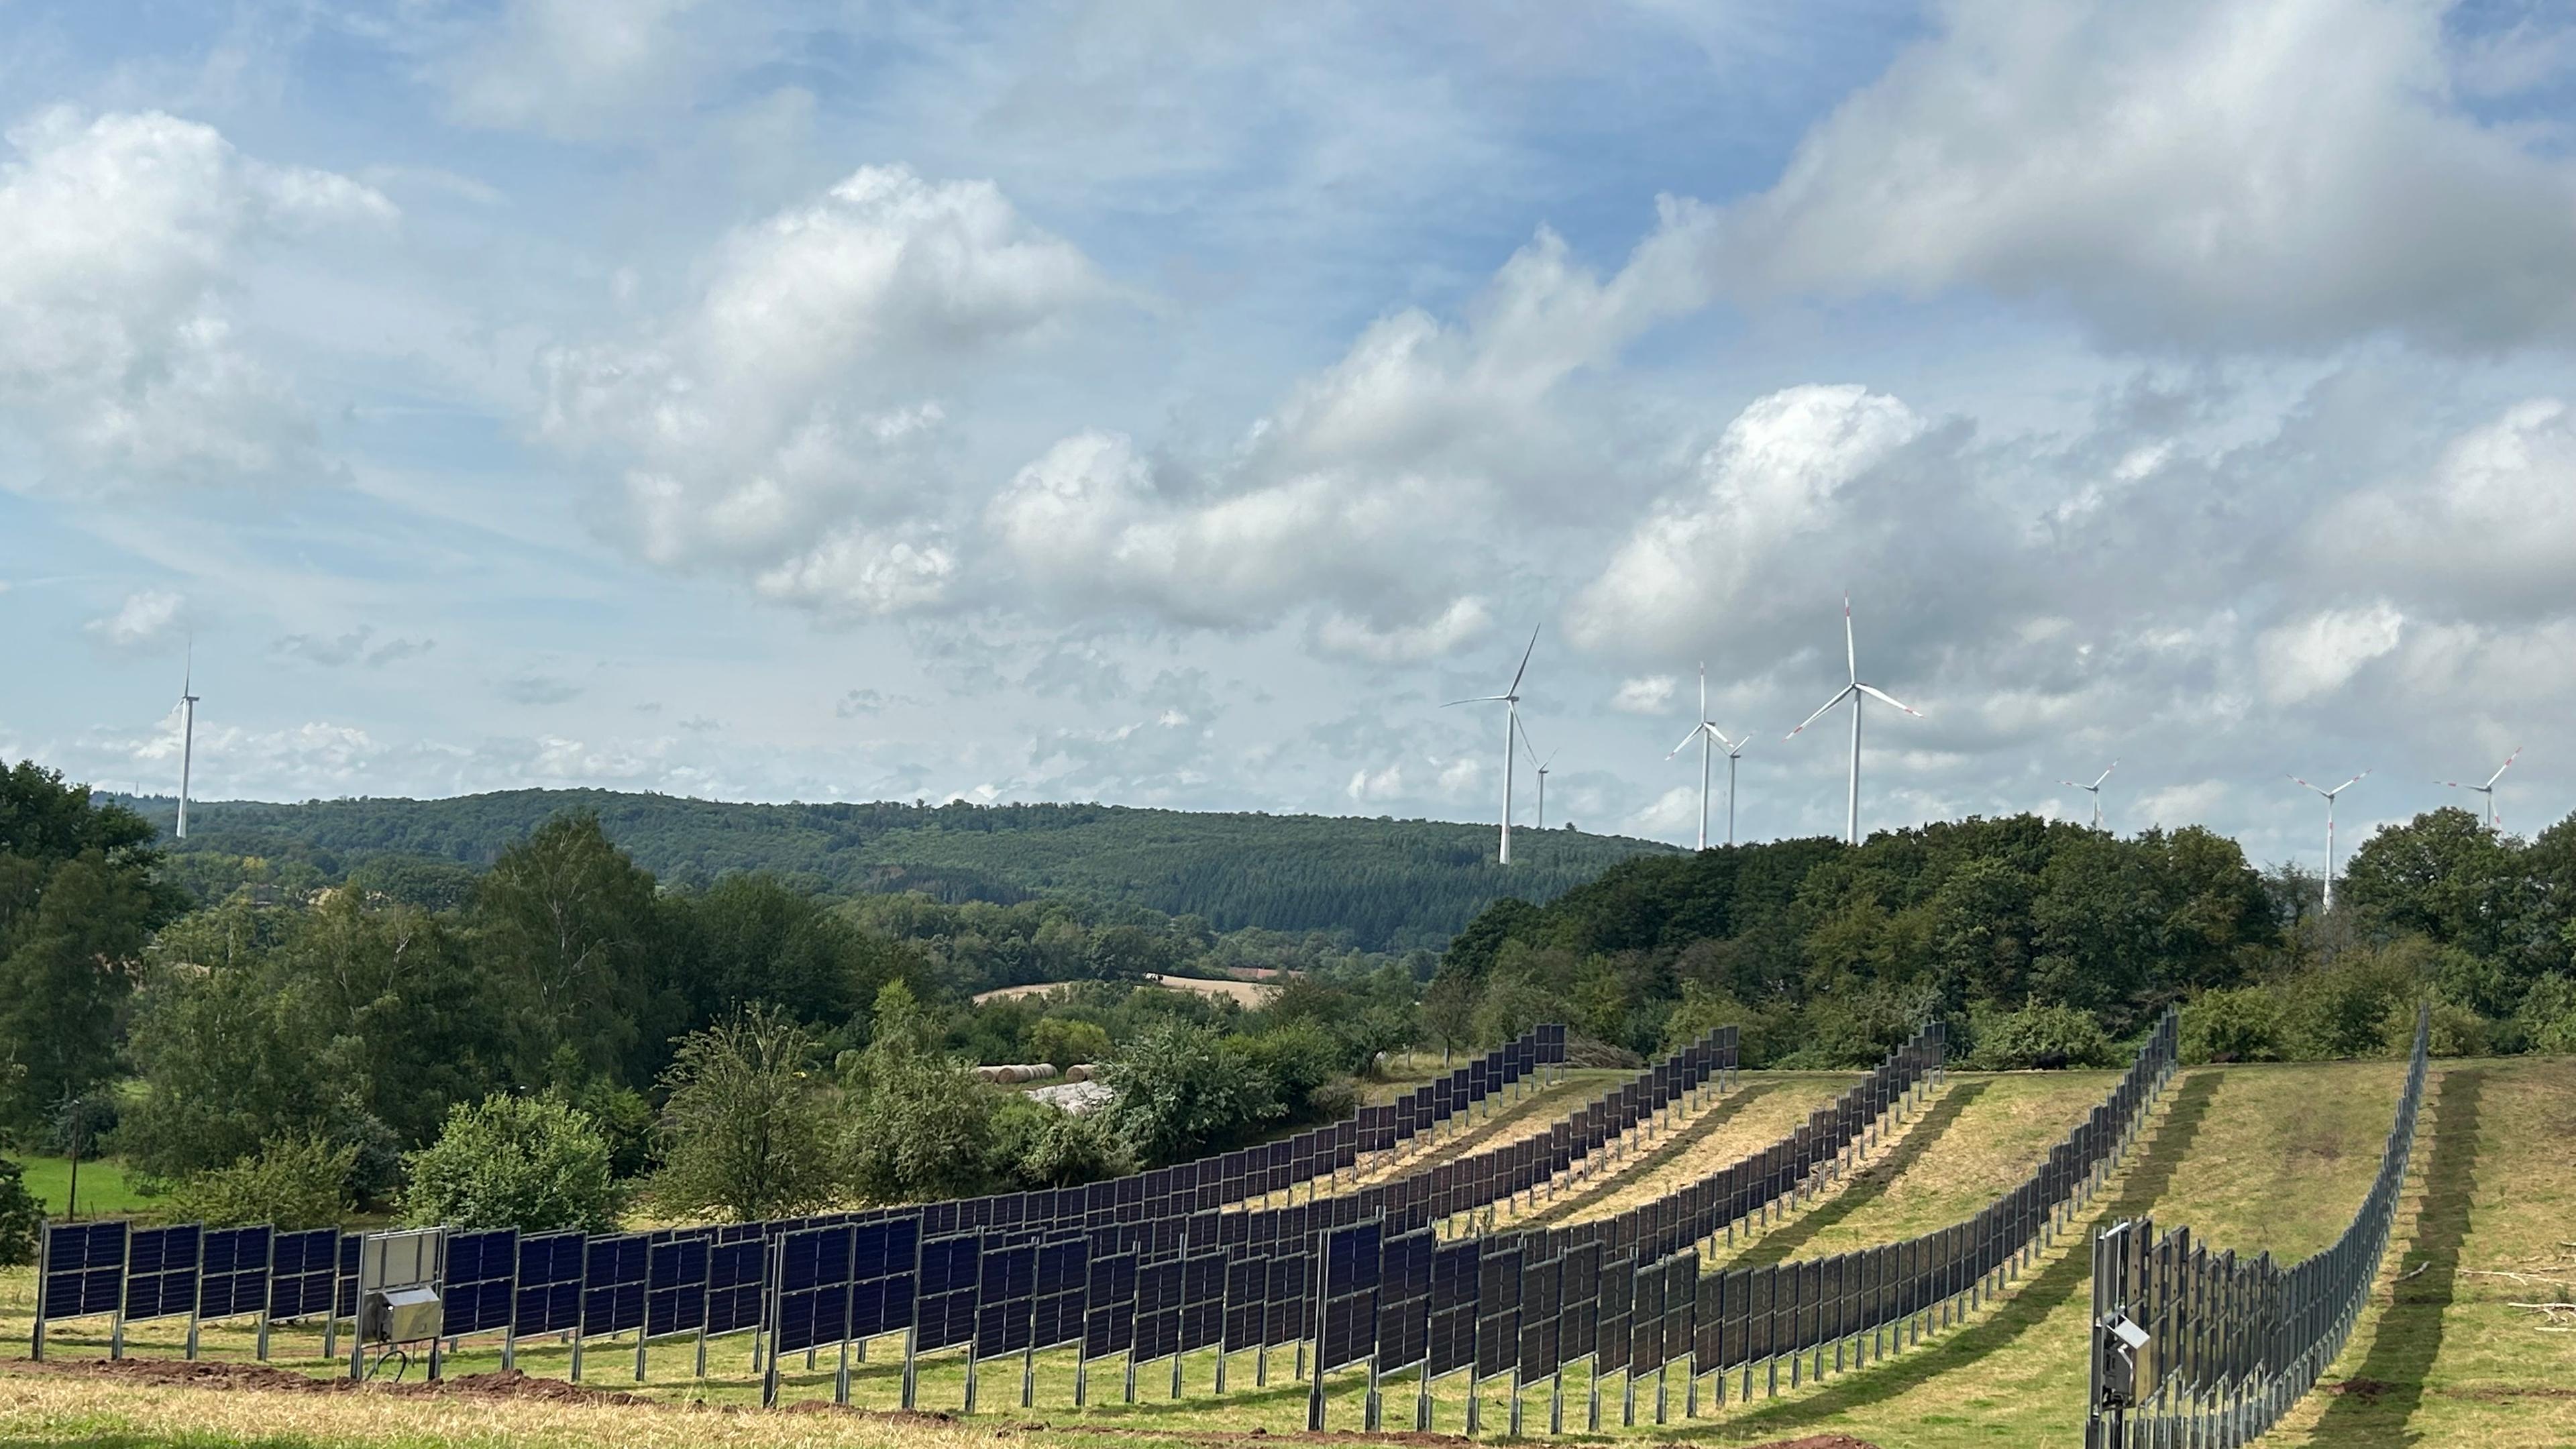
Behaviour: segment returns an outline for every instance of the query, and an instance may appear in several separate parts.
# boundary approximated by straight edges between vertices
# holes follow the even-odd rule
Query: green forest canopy
[[[1930,1017],[1950,1022],[1952,1046],[1999,1066],[2100,1057],[2171,1003],[2199,1003],[2210,1051],[2239,1057],[2372,1054],[2410,1030],[2417,995],[2435,1000],[2442,1051],[2576,1048],[2576,816],[2527,842],[2494,834],[2468,812],[2446,808],[2376,832],[2348,861],[2332,918],[2317,915],[2314,877],[2255,871],[2234,841],[2196,827],[2124,837],[2031,816],[1945,822],[1876,835],[1856,850],[1827,839],[1794,840],[1627,861],[1546,904],[1498,901],[1456,937],[1422,1003],[1426,1027],[1447,1040],[1501,1041],[1535,1020],[1565,1020],[1606,1041],[1648,1052],[1727,1021],[1743,1025],[1750,1064],[1847,1065],[1872,1061]]]
[[[1438,949],[1485,905],[1506,894],[1544,901],[1633,855],[1675,853],[1657,842],[1560,830],[1524,832],[1512,868],[1495,865],[1492,827],[1434,821],[1157,810],[1082,804],[744,804],[596,790],[525,790],[431,800],[389,798],[192,804],[190,839],[162,841],[183,870],[193,853],[307,863],[334,881],[377,854],[487,865],[546,820],[572,811],[596,815],[609,838],[665,884],[702,885],[728,872],[768,871],[812,889],[840,893],[921,891],[943,900],[1015,901],[1053,893],[1201,918],[1213,930],[1341,931],[1362,950]],[[121,798],[168,835],[175,818],[174,800]]]

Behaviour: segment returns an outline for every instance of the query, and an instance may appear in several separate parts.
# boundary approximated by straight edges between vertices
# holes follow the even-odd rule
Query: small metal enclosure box
[[[2100,1327],[2101,1382],[2103,1404],[2124,1406],[2136,1403],[2137,1387],[2137,1353],[2151,1341],[2149,1333],[2123,1315],[2113,1314]]]
[[[439,1337],[443,1321],[443,1308],[438,1292],[428,1284],[415,1286],[370,1291],[363,1304],[359,1332],[364,1340],[381,1344],[417,1342]]]

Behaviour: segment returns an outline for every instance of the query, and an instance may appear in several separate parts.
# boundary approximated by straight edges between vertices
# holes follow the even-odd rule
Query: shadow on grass
[[[1515,1227],[1535,1227],[1562,1221],[1624,1189],[1696,1146],[1760,1098],[1784,1088],[1782,1083],[1769,1082],[1750,1085],[1727,1098],[1647,1154],[1622,1165],[1620,1170],[1573,1196],[1549,1205],[1545,1210],[1516,1220]]]
[[[2401,1259],[2401,1279],[2392,1288],[2392,1303],[2379,1317],[2367,1356],[2324,1410],[2315,1435],[2319,1442],[2340,1445],[2409,1445],[2425,1437],[2413,1421],[2422,1408],[2424,1381],[2443,1344],[2445,1316],[2454,1299],[2461,1252],[2469,1227],[2479,1140],[2480,1105],[2486,1075],[2479,1069],[2458,1069],[2443,1075],[2434,1101],[2432,1150],[2425,1163],[2424,1197],[2415,1233]]]
[[[1920,1160],[1977,1098],[1990,1089],[1992,1082],[1963,1083],[1942,1097],[1901,1140],[1896,1150],[1879,1162],[1869,1166],[1825,1204],[1763,1238],[1727,1265],[1731,1268],[1766,1265],[1785,1261],[1826,1228],[1834,1226],[1883,1196],[1896,1178]]]
[[[2075,1226],[2076,1241],[2067,1253],[2030,1278],[1992,1316],[1802,1398],[1766,1405],[1724,1425],[1730,1435],[1786,1437],[1791,1431],[1900,1396],[1944,1374],[1953,1373],[2017,1341],[2074,1294],[2089,1293],[2092,1270],[2092,1236],[2096,1227],[2146,1214],[2167,1191],[2204,1122],[2220,1082],[2220,1073],[2202,1072],[2187,1078],[2173,1093],[2171,1111],[2133,1159],[2119,1197],[2101,1208],[2093,1221]],[[1674,1431],[1672,1438],[1704,1437],[1709,1429],[1704,1425]]]

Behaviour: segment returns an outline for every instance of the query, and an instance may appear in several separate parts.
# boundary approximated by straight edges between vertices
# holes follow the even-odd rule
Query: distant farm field
[[[331,1374],[309,1329],[281,1330],[276,1346],[286,1387],[248,1380],[249,1333],[231,1324],[206,1331],[214,1383],[174,1381],[187,1370],[163,1363],[102,1370],[103,1332],[86,1323],[56,1340],[53,1366],[0,1360],[0,1444],[158,1446],[615,1446],[943,1446],[992,1441],[1097,1446],[1104,1436],[1200,1443],[1301,1432],[1307,1393],[1276,1349],[1265,1388],[1248,1352],[1227,1364],[1234,1391],[1215,1396],[1213,1351],[1191,1355],[1177,1401],[1166,1362],[1149,1366],[1130,1405],[1115,1361],[1093,1367],[1088,1407],[1073,1407],[1071,1358],[1038,1354],[1025,1410],[1017,1360],[984,1365],[976,1415],[959,1416],[965,1383],[954,1359],[925,1361],[917,1415],[896,1415],[900,1353],[884,1339],[854,1368],[851,1411],[825,1409],[834,1362],[786,1365],[788,1410],[759,1412],[744,1342],[719,1339],[702,1381],[684,1344],[655,1344],[638,1387],[632,1342],[592,1344],[587,1378],[601,1399],[570,1390],[566,1349],[550,1341],[521,1348],[530,1383],[488,1381],[441,1391],[313,1391],[300,1376]],[[2265,1442],[2292,1446],[2576,1446],[2576,1334],[2520,1303],[2576,1300],[2576,1060],[2437,1062],[2381,1289],[2326,1384]],[[2084,1216],[2185,1222],[2216,1244],[2300,1256],[2324,1246],[2363,1196],[2405,1071],[2400,1062],[2186,1069],[2176,1078],[2122,1170]],[[1888,1449],[2081,1443],[2088,1335],[2089,1239],[2072,1233],[1990,1308],[1882,1363],[1743,1404],[1738,1388],[1689,1419],[1676,1376],[1665,1426],[1620,1430],[1615,1383],[1602,1436],[1744,1446],[1839,1434]],[[1955,1074],[1837,1186],[1733,1245],[1738,1261],[1786,1261],[1889,1240],[1960,1219],[2024,1173],[2110,1085],[2109,1073]],[[1595,1174],[1504,1210],[1499,1227],[1592,1218],[1653,1195],[1777,1135],[1850,1077],[1746,1073],[1738,1088],[1666,1123]],[[1409,1171],[1538,1130],[1615,1077],[1586,1075],[1484,1108],[1389,1170]],[[33,1298],[29,1272],[0,1271],[0,1331],[25,1344]],[[180,1328],[158,1322],[132,1331],[132,1353],[154,1361],[178,1358]],[[1356,1429],[1360,1380],[1332,1379],[1327,1426]],[[1417,1390],[1408,1375],[1385,1381],[1390,1426],[1409,1428]],[[1463,1428],[1464,1396],[1436,1384],[1432,1423],[1444,1435]],[[1507,1409],[1499,1383],[1482,1400],[1484,1438],[1503,1437]],[[468,1342],[449,1374],[489,1373],[496,1349]],[[1578,1427],[1591,1386],[1568,1374],[1569,1427]],[[1524,1398],[1532,1432],[1546,1422],[1544,1385]]]

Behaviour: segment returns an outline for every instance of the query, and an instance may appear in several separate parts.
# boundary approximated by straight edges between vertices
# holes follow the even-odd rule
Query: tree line
[[[1875,1060],[1925,1020],[1940,1019],[1971,1064],[2005,1067],[2105,1062],[2170,1003],[2185,1004],[2186,1050],[2201,1061],[2363,1056],[2402,1049],[2419,994],[2435,1001],[2439,1049],[2454,1053],[2576,1050],[2576,817],[2528,842],[2491,833],[2469,812],[2446,808],[2378,832],[2350,858],[2331,918],[2320,912],[2317,879],[2293,869],[2256,870],[2233,841],[2196,827],[2124,837],[2029,815],[1936,824],[1875,835],[1857,849],[1829,839],[1790,840],[1624,862],[1544,905],[1506,899],[1485,910],[1452,942],[1421,1004],[1426,1031],[1457,1044],[1498,1042],[1536,1020],[1565,1019],[1603,1040],[1648,1052],[1725,1022],[1740,1025],[1748,1065],[1853,1067]]]
[[[1211,931],[1200,921],[1058,899],[1001,905],[879,895],[836,901],[766,873],[730,873],[698,886],[660,882],[584,813],[545,820],[480,871],[414,856],[375,855],[333,882],[309,864],[230,857],[225,892],[199,904],[215,854],[166,855],[144,819],[30,764],[0,775],[0,1138],[26,1151],[103,1145],[188,1211],[211,1220],[326,1218],[355,1204],[468,1218],[490,1201],[583,1221],[639,1197],[670,1213],[765,1213],[779,1201],[875,1201],[1076,1181],[1243,1141],[1347,1109],[1352,1075],[1413,1035],[1412,998],[1432,962],[1353,953],[1339,935]],[[1101,1061],[1123,1086],[1117,1106],[1087,1121],[975,1080],[975,1061]],[[1142,984],[1142,973],[1255,964],[1308,973],[1261,1010]],[[772,1142],[778,1183],[707,1165],[735,1139]],[[975,1005],[974,991],[1031,979],[1074,983],[1045,997]]]
[[[671,886],[701,887],[730,872],[768,872],[807,892],[921,894],[943,901],[1015,902],[1054,895],[1201,919],[1214,931],[1339,932],[1363,950],[1438,949],[1481,908],[1504,893],[1544,900],[1631,855],[1670,851],[1658,843],[1560,830],[1528,831],[1513,868],[1493,864],[1490,828],[1448,822],[1158,810],[1083,804],[859,803],[739,804],[595,790],[526,790],[435,800],[361,798],[284,804],[213,802],[192,805],[190,840],[170,843],[173,870],[215,898],[228,892],[244,857],[336,881],[377,857],[402,857],[424,881],[487,866],[545,820],[587,812],[646,869]],[[153,797],[125,802],[165,829],[175,815],[175,801]]]

